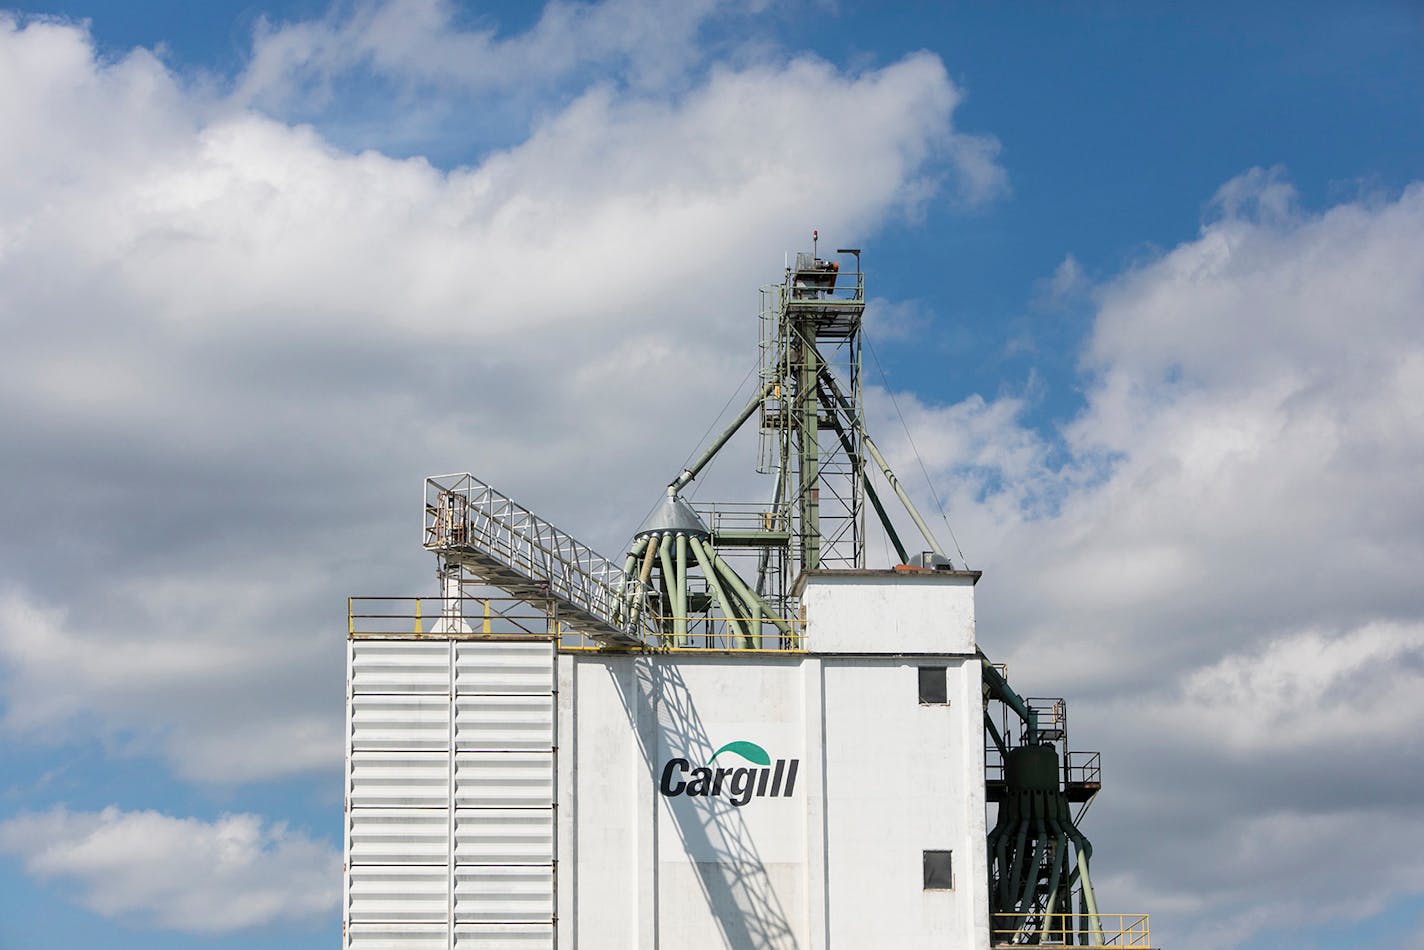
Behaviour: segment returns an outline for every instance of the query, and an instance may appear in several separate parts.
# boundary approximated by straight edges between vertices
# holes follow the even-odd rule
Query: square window
[[[924,850],[923,855],[923,873],[924,889],[953,889],[952,863],[951,858],[952,852],[948,850]]]
[[[920,704],[944,705],[948,704],[947,685],[947,667],[918,667],[918,691]]]

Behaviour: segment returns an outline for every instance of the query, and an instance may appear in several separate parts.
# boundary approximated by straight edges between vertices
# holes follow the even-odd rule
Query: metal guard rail
[[[353,638],[412,637],[447,635],[509,637],[553,637],[564,650],[589,650],[602,648],[579,629],[561,620],[557,611],[513,597],[467,595],[457,598],[410,596],[348,596],[348,635]],[[679,638],[665,632],[673,617],[649,615],[660,631],[647,645],[664,652],[792,653],[805,651],[804,621],[798,618],[783,618],[791,633],[780,632],[770,618],[734,618],[743,622],[760,619],[760,631],[749,636],[732,632],[725,618],[689,617],[689,635]]]
[[[1066,923],[1061,927],[1040,928],[1041,918],[1035,920],[1032,928],[1022,926],[1026,915],[1011,913],[992,914],[990,945],[995,948],[1029,945],[1107,949],[1130,948],[1152,949],[1149,916],[1145,914],[1121,914],[1101,913],[1097,915],[1097,926],[1093,928],[1080,923],[1072,926],[1068,918],[1055,915],[1052,919]]]

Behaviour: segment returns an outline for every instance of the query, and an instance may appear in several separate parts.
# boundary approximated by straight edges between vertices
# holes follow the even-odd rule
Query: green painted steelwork
[[[1042,730],[1035,706],[1014,690],[980,651],[985,699],[999,702],[1017,716],[1023,727],[1023,743],[1012,747],[985,710],[986,730],[1003,760],[1003,779],[996,791],[998,817],[987,837],[989,903],[991,915],[1010,924],[1015,944],[1038,944],[1048,933],[1070,945],[1099,945],[1103,931],[1090,878],[1091,844],[1077,828],[1070,809],[1065,775],[1056,745],[1041,737],[1055,733]],[[1080,898],[1075,923],[1072,898],[1075,888]],[[1066,744],[1066,730],[1058,729],[1061,740]]]

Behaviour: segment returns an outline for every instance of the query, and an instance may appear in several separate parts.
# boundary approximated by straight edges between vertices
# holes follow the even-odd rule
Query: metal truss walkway
[[[432,476],[426,480],[424,528],[424,548],[439,553],[447,562],[460,565],[473,576],[526,602],[543,606],[552,600],[558,607],[558,620],[596,639],[626,646],[642,645],[653,632],[647,611],[625,609],[646,599],[646,591],[628,591],[622,568],[469,473]]]

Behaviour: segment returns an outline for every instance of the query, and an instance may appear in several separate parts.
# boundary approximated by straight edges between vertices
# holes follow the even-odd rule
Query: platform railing
[[[354,596],[348,598],[348,635],[353,638],[428,637],[450,636],[471,637],[556,637],[562,650],[606,649],[606,644],[583,631],[577,621],[564,620],[555,601],[544,607],[513,596],[464,596],[456,598],[409,596]],[[648,638],[646,649],[697,652],[802,652],[805,648],[805,622],[799,618],[777,618],[788,629],[785,633],[769,618],[735,618],[749,633],[738,632],[726,618],[702,616],[688,617],[688,632],[684,637],[662,632]],[[649,615],[648,621],[661,632],[671,629],[674,616]]]
[[[667,652],[680,652],[797,653],[806,650],[806,634],[805,621],[799,618],[743,617],[728,618],[720,616],[699,615],[680,618],[669,615],[651,614],[648,618],[660,632],[649,638],[648,647]],[[599,642],[584,636],[572,645],[566,638],[561,643],[564,649],[593,649],[601,647]],[[687,621],[687,635],[677,635],[667,632],[678,619]],[[732,621],[743,628],[740,632]],[[785,632],[777,625],[785,625]]]
[[[1066,784],[1082,784],[1101,783],[1102,779],[1101,753],[1096,751],[1070,751],[1065,754],[1063,765],[1063,777]],[[1002,756],[992,743],[987,743],[985,750],[985,771],[987,780],[1002,782],[1006,779],[1005,764]]]
[[[465,596],[457,598],[408,596],[348,596],[348,636],[353,637],[393,637],[462,634],[494,636],[554,636],[558,633],[556,616],[549,611],[512,596]]]
[[[1101,769],[1101,752],[1071,751],[1066,753],[1064,764],[1065,781],[1070,784],[1100,784],[1102,780]]]
[[[1023,914],[1004,913],[991,915],[991,947],[998,948],[1030,945],[1041,946],[1063,946],[1103,950],[1107,948],[1151,948],[1150,921],[1147,914],[1124,914],[1098,913],[1096,929],[1076,925],[1072,918],[1056,916],[1052,919],[1064,923],[1059,927],[1035,928],[1031,931],[1022,927]]]

